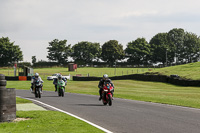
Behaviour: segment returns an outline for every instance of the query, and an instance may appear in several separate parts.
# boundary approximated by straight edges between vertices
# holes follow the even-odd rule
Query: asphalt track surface
[[[200,133],[200,109],[189,108],[169,105],[146,102],[137,101],[114,98],[112,106],[104,106],[101,101],[98,101],[98,96],[79,94],[65,93],[65,97],[58,97],[56,92],[44,91],[41,99],[37,98],[27,90],[16,90],[16,95],[22,97],[34,99],[50,105],[70,113],[80,117],[98,125],[115,133]]]

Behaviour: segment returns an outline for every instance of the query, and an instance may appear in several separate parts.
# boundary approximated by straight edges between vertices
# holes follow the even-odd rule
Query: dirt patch
[[[13,120],[13,122],[25,121],[26,120],[31,120],[31,118],[15,118],[17,119]]]

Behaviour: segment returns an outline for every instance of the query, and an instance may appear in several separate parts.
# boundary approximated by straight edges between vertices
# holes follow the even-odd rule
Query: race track
[[[89,121],[116,133],[200,133],[200,109],[196,109],[184,107],[174,106],[169,105],[137,101],[114,98],[112,106],[104,106],[101,101],[98,101],[98,96],[79,94],[65,93],[65,97],[58,97],[56,92],[44,91],[41,99],[35,98],[33,94],[31,94],[29,90],[16,90],[16,95],[22,97],[34,99],[50,105],[60,109],[78,116]]]

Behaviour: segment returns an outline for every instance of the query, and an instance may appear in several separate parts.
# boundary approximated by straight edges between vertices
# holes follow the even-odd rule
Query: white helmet
[[[104,79],[108,79],[108,75],[106,74],[104,74],[103,77]]]
[[[38,78],[39,76],[39,74],[37,73],[35,73],[35,78]]]

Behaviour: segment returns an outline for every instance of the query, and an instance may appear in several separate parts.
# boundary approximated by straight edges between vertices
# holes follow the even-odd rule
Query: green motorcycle
[[[58,96],[60,96],[64,97],[65,89],[66,83],[62,80],[58,80],[57,86],[58,90]]]

